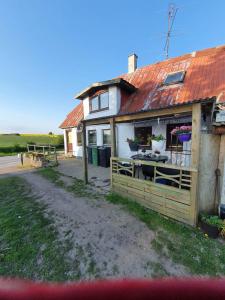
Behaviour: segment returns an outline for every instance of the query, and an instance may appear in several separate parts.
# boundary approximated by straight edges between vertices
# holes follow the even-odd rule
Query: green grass
[[[17,155],[19,153],[13,152],[7,152],[3,153],[5,152],[0,152],[0,157],[9,156]]]
[[[52,221],[44,216],[46,207],[38,203],[35,198],[30,195],[30,190],[23,179],[16,177],[9,177],[0,180],[0,276],[5,276],[25,278],[35,280],[60,281],[79,279],[79,259],[74,262],[68,259],[68,254],[72,246],[69,239],[64,242],[59,241],[57,232]]]
[[[65,178],[65,175],[50,167],[46,168],[43,168],[36,171],[37,173],[50,181],[60,187],[64,187],[67,191],[71,192],[76,196],[83,197],[98,198],[99,196],[98,194],[93,192],[89,190],[82,180],[75,178],[70,178],[73,184],[69,185],[65,185],[65,184],[61,178],[62,178],[63,175]]]
[[[36,171],[36,173],[40,175],[46,179],[47,179],[53,183],[60,187],[65,187],[65,186],[64,182],[60,179],[61,176],[59,172],[58,172],[54,169],[50,167],[46,168],[43,168]]]
[[[54,145],[63,144],[63,142],[62,135],[58,135],[38,134],[31,134],[11,135],[4,135],[0,134],[0,148],[3,147],[12,147],[16,144],[17,144],[22,147],[27,145],[27,143],[32,142],[36,143],[37,144],[50,144]]]
[[[205,237],[199,229],[190,227],[163,217],[159,214],[150,210],[146,209],[137,203],[127,198],[124,198],[116,194],[112,193],[105,198],[112,203],[122,205],[123,208],[142,221],[152,230],[156,231],[156,237],[152,242],[152,246],[158,254],[163,257],[172,259],[173,262],[183,265],[194,275],[220,276],[225,275],[225,244],[217,240],[213,240]],[[160,270],[159,266],[153,266],[161,273],[165,271]]]

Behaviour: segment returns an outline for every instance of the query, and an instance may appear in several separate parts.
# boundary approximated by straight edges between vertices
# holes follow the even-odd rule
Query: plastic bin
[[[98,150],[97,146],[93,146],[92,149],[92,161],[93,165],[98,166],[99,162],[98,155]]]
[[[87,147],[88,161],[89,164],[92,164],[93,163],[92,154],[92,147]]]
[[[109,167],[110,167],[110,163],[111,151],[111,147],[106,147],[102,146],[104,147],[99,147],[98,152],[99,150],[99,165],[106,168]]]

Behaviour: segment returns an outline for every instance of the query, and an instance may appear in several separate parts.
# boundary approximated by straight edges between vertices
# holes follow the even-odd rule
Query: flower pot
[[[153,152],[156,151],[162,152],[164,150],[165,140],[158,141],[152,140],[152,148]]]
[[[129,146],[131,151],[138,151],[139,149],[139,145],[137,143],[131,142],[130,141]]]
[[[218,237],[220,231],[218,227],[204,222],[202,220],[201,223],[201,227],[202,231],[208,235],[209,237],[214,239]]]
[[[182,134],[178,134],[178,137],[179,141],[183,143],[183,142],[187,142],[190,141],[191,137],[191,133],[184,133]]]

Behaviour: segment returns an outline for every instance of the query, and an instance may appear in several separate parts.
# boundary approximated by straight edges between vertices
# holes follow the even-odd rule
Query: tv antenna
[[[174,22],[178,9],[174,4],[170,4],[169,6],[168,13],[168,28],[166,36],[166,42],[164,48],[166,59],[170,58],[169,57],[169,54],[170,40],[173,26]]]

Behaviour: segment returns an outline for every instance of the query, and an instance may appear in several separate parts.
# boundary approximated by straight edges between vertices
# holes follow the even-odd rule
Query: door
[[[72,152],[73,151],[72,138],[72,130],[71,129],[66,131],[67,133],[67,152]]]

